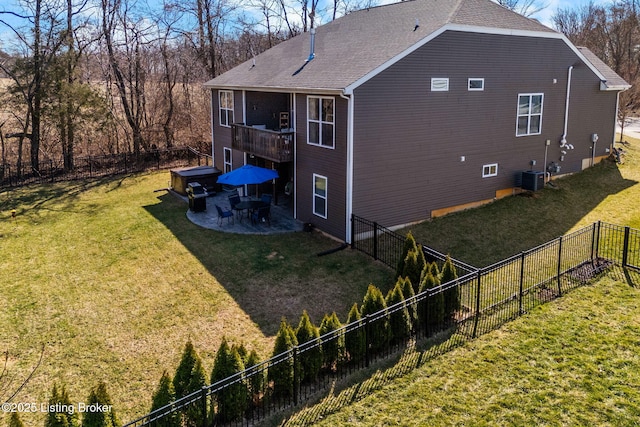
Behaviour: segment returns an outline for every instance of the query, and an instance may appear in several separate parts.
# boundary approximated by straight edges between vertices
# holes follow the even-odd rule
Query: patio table
[[[247,210],[247,218],[249,219],[252,212],[262,207],[266,207],[270,204],[260,200],[245,200],[235,205],[235,209],[240,210]],[[240,215],[240,219],[242,222],[242,215]]]

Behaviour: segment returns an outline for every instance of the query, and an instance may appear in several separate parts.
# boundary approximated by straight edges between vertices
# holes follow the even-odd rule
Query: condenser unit
[[[522,181],[521,188],[524,190],[533,191],[537,191],[543,188],[545,183],[544,180],[544,172],[538,171],[523,171],[522,174]]]

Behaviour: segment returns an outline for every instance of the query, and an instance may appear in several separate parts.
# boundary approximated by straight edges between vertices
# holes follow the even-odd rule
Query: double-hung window
[[[226,127],[230,127],[234,120],[234,112],[233,91],[219,91],[219,107],[220,125]]]
[[[309,96],[307,99],[307,126],[308,144],[331,148],[335,148],[335,107],[334,98],[328,97]]]
[[[232,171],[232,152],[230,148],[224,147],[224,173],[227,173]]]
[[[543,93],[536,93],[534,94],[518,94],[518,101],[517,119],[516,130],[516,136],[536,135],[541,134],[542,125],[543,103]]]
[[[313,213],[316,215],[326,219],[327,217],[327,177],[315,174],[313,176],[314,183],[313,192]]]

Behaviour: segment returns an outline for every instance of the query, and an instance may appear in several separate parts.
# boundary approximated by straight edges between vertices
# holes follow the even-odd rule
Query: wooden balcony
[[[233,137],[232,144],[232,148],[279,163],[293,161],[293,131],[278,131],[262,129],[257,128],[240,124],[232,124],[232,131]]]

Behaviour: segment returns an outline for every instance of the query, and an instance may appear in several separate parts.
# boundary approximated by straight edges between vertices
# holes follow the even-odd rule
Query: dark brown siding
[[[212,97],[213,101],[212,105],[213,109],[212,114],[214,123],[213,127],[214,135],[214,145],[213,149],[214,155],[214,165],[223,172],[224,170],[224,148],[231,148],[231,143],[232,133],[230,127],[220,126],[219,103],[219,99],[218,90],[212,89]],[[234,91],[234,122],[239,123],[243,122],[243,110],[242,103],[243,99],[241,91]],[[232,162],[234,169],[244,164],[244,153],[236,150],[232,150]]]
[[[300,94],[296,96],[296,111],[297,147],[296,145],[297,218],[302,221],[312,223],[320,229],[332,235],[342,239],[346,239],[346,158],[347,101],[340,97],[334,97],[335,103],[335,149],[330,149],[307,144],[306,130],[307,126],[307,95]],[[327,177],[327,201],[328,207],[326,220],[313,214],[313,173]]]
[[[561,40],[446,32],[359,87],[355,92],[354,169],[353,212],[387,226],[404,224],[429,218],[433,210],[494,198],[497,190],[518,186],[522,170],[545,170],[545,140],[551,140],[547,154],[547,164],[554,160],[561,165],[563,173],[580,171],[583,158],[591,156],[590,134],[600,134],[597,155],[603,155],[613,135],[615,103],[615,93],[600,93],[598,79]],[[541,135],[515,137],[518,95],[524,93],[544,93],[544,110]],[[568,67],[576,65],[573,73],[568,141],[575,146],[561,162],[559,142],[563,132]],[[449,77],[449,92],[430,92],[431,77]],[[467,91],[468,78],[485,78],[485,91]],[[498,177],[482,178],[482,165],[499,163]]]

